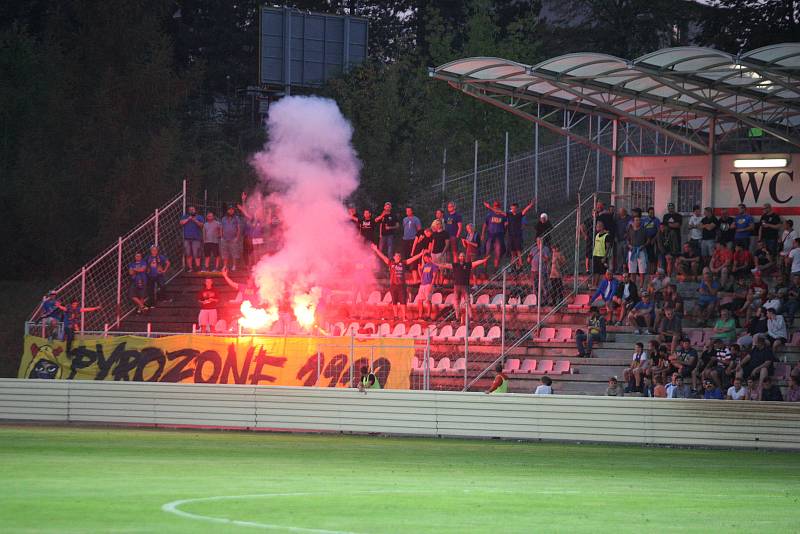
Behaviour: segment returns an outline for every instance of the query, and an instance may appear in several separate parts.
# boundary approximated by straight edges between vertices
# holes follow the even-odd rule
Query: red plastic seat
[[[556,333],[556,329],[551,327],[546,327],[541,329],[539,333],[534,339],[535,342],[549,342],[555,337]]]
[[[559,328],[553,341],[565,343],[563,342],[569,342],[572,338],[572,329],[567,327]]]
[[[569,360],[557,360],[551,372],[553,374],[568,374],[570,370],[570,365],[571,365]]]
[[[542,360],[532,374],[549,374],[553,370],[554,362],[553,360]]]
[[[520,366],[520,360],[512,358],[507,360],[506,361],[504,366],[503,371],[507,373],[515,373],[519,370]]]
[[[524,359],[517,373],[527,373],[529,374],[534,372],[536,368],[537,364],[537,359]]]

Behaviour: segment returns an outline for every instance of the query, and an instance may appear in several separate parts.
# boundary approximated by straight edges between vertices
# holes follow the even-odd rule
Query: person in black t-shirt
[[[717,240],[731,250],[733,249],[733,245],[735,234],[735,221],[734,217],[736,214],[736,208],[728,208],[727,213],[723,213],[718,219],[718,223],[719,231]]]
[[[766,203],[763,207],[763,212],[760,221],[759,237],[764,241],[773,257],[777,255],[778,251],[778,244],[779,234],[783,228],[781,219],[779,215],[773,211],[770,204]]]
[[[375,222],[380,223],[379,228],[379,248],[388,256],[393,256],[394,250],[394,237],[400,225],[400,220],[392,211],[392,205],[389,201],[384,204],[383,212],[375,218]]]
[[[394,253],[391,260],[381,252],[380,248],[373,244],[371,247],[378,257],[389,267],[390,275],[390,294],[391,294],[394,319],[398,320],[398,311],[400,319],[406,321],[406,308],[408,292],[406,281],[406,274],[408,267],[418,260],[426,251],[421,251],[416,255],[404,260],[399,252]]]
[[[676,243],[682,243],[683,241],[681,237],[681,227],[683,218],[681,214],[675,211],[675,207],[674,203],[669,203],[667,207],[667,211],[662,218],[662,223],[668,227],[673,234]]]
[[[363,239],[368,243],[378,244],[378,236],[376,231],[376,223],[372,218],[371,210],[366,209],[363,213],[363,218],[359,220],[358,226],[359,228],[359,232]]]
[[[719,228],[719,221],[714,215],[711,207],[706,207],[704,211],[704,216],[701,221],[701,231],[702,235],[701,242],[701,255],[704,265],[708,265],[711,257],[713,255]]]
[[[466,262],[466,256],[464,252],[460,252],[458,256],[458,261],[452,263],[436,263],[440,268],[452,270],[453,274],[454,294],[454,307],[457,320],[463,323],[465,315],[461,313],[461,305],[462,301],[466,302],[467,314],[469,310],[469,290],[471,273],[472,269],[488,262],[489,256],[487,256],[482,259],[470,262]]]
[[[525,216],[529,210],[533,207],[534,201],[532,201],[520,211],[518,203],[512,203],[509,210],[506,214],[509,249],[511,256],[511,262],[516,263],[518,268],[522,267],[522,261],[521,252],[523,248],[523,228],[525,221]],[[537,237],[538,235],[539,225],[537,222]]]

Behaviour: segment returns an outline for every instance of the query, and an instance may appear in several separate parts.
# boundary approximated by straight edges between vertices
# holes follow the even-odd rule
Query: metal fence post
[[[316,360],[317,368],[317,374],[316,372],[317,379],[315,383],[315,385],[319,383],[319,381],[321,373],[321,356],[319,348],[317,350],[317,362]]]
[[[601,153],[598,147],[596,150],[595,160],[596,158],[596,184],[595,189],[596,191],[600,189],[600,163]],[[601,117],[597,116],[597,137],[596,142],[599,148],[601,144]]]
[[[537,122],[534,125],[534,211],[539,214],[539,202],[538,198],[539,196],[538,192],[539,186],[539,126]],[[540,116],[540,104],[537,104],[537,117]]]
[[[85,327],[85,313],[84,309],[86,306],[86,270],[85,266],[81,268],[81,322],[80,329],[82,334]]]
[[[506,323],[506,291],[507,269],[503,269],[502,286],[502,291],[503,301],[501,307],[502,312],[501,327],[501,355],[505,352]]]
[[[568,135],[566,138],[566,148],[565,152],[566,156],[566,196],[569,197],[570,193],[570,138]],[[564,110],[564,127],[568,134],[570,130],[569,119],[569,112],[566,110]]]
[[[505,135],[504,164],[504,181],[503,204],[503,209],[505,212],[508,208],[508,170],[509,148],[509,134],[506,130]]]
[[[351,332],[350,356],[350,366],[349,377],[350,387],[355,387],[353,386],[354,372],[354,345],[355,333]]]
[[[185,178],[182,183],[182,211],[181,215],[185,213],[186,213],[187,203],[187,181]]]
[[[576,222],[575,237],[574,258],[573,281],[573,293],[577,295],[578,287],[578,278],[579,268],[578,264],[580,255],[579,253],[580,247],[580,235],[581,213],[581,195],[578,191],[578,204],[576,210]]]
[[[467,366],[468,362],[469,342],[470,321],[471,307],[471,294],[468,293],[466,302],[465,319],[464,348],[464,387],[466,388],[468,378],[467,377]]]
[[[157,248],[159,245],[159,209],[157,208],[155,209],[154,218],[154,244]]]
[[[121,318],[121,303],[122,271],[122,237],[118,237],[117,252],[117,286],[116,309],[116,318],[115,327],[119,325]]]
[[[479,148],[478,141],[476,138],[474,145],[474,157],[473,180],[473,187],[472,210],[472,222],[474,226],[476,224],[477,216],[477,186],[478,164],[478,152]]]
[[[430,382],[429,378],[430,360],[431,332],[431,328],[429,325],[427,328],[427,334],[426,345],[424,354],[423,371],[423,390],[430,390]]]
[[[542,248],[543,242],[542,238],[537,238],[538,258],[538,271],[537,294],[537,326],[541,321],[542,292],[543,275],[542,272],[542,254],[543,256]]]
[[[446,172],[447,156],[447,152],[446,147],[443,148],[442,167],[442,173],[441,171],[442,179],[442,198],[441,202],[444,203],[446,200]]]

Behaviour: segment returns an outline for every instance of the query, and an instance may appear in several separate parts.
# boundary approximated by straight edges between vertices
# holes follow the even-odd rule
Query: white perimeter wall
[[[0,379],[0,420],[128,424],[152,426],[192,425],[244,429],[273,429],[348,432],[373,432],[393,434],[451,437],[491,437],[536,440],[590,441],[619,443],[791,449],[800,449],[800,404],[569,396],[537,397],[530,395],[382,390],[363,393],[348,389],[223,385],[77,381],[47,381]]]

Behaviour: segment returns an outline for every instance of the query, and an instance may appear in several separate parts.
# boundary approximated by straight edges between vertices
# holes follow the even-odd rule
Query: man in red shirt
[[[768,288],[767,284],[763,281],[762,274],[760,270],[753,270],[753,279],[750,285],[752,289],[759,288],[762,290],[762,294],[766,296],[768,292]]]
[[[486,392],[487,394],[498,393],[508,393],[508,378],[504,372],[502,363],[498,363],[495,368],[496,374],[495,378],[490,388]]]
[[[749,277],[752,266],[752,257],[748,250],[742,247],[741,244],[737,244],[733,253],[733,263],[731,271],[734,277]]]
[[[717,242],[709,264],[709,268],[714,276],[719,277],[722,288],[727,287],[728,277],[730,273],[731,265],[733,258],[733,254],[723,243]]]
[[[198,323],[200,331],[211,333],[217,322],[217,305],[219,301],[217,292],[213,285],[213,280],[207,277],[204,282],[204,287],[198,294],[198,300],[200,304],[200,310],[198,318]]]

